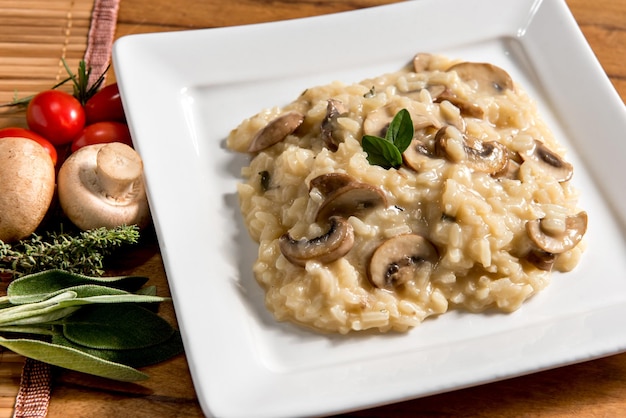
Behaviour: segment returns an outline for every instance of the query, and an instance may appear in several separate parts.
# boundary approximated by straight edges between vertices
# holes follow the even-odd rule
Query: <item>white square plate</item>
[[[329,414],[438,393],[616,353],[626,349],[626,243],[626,195],[622,191],[626,178],[624,173],[626,118],[625,108],[584,39],[566,5],[562,0],[422,0],[314,18],[238,27],[128,36],[116,42],[114,52],[115,67],[135,145],[144,160],[151,207],[197,394],[206,414],[224,417],[273,417]],[[264,307],[263,293],[250,272],[257,249],[242,224],[235,188],[248,157],[227,151],[224,139],[242,120],[267,107],[288,104],[307,87],[339,80],[349,83],[399,69],[418,52],[432,52],[472,61],[489,61],[506,69],[531,95],[560,141],[570,149],[567,158],[577,167],[573,180],[582,193],[580,206],[589,212],[588,248],[579,266],[571,273],[554,275],[552,284],[513,314],[470,314],[452,311],[405,334],[332,336],[319,335],[273,319]]]

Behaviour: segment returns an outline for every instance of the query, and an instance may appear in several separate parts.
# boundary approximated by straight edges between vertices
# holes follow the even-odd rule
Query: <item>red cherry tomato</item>
[[[32,140],[38,143],[44,147],[49,154],[51,158],[54,165],[56,166],[57,162],[57,151],[55,147],[46,139],[34,132],[23,128],[15,127],[6,128],[0,129],[0,138],[13,137],[18,137],[27,138]]]
[[[28,127],[32,130],[50,141],[55,146],[63,145],[71,142],[73,138],[77,136],[85,125],[85,113],[83,108],[79,101],[70,94],[56,90],[47,90],[35,95],[28,105],[26,116]]]
[[[101,89],[90,98],[85,105],[85,109],[87,124],[103,121],[109,121],[126,122],[125,115],[117,82],[106,86]]]
[[[73,152],[85,146],[95,144],[115,142],[122,142],[132,147],[132,142],[128,126],[123,123],[106,121],[108,122],[99,122],[86,126],[80,134],[72,141],[71,150]]]

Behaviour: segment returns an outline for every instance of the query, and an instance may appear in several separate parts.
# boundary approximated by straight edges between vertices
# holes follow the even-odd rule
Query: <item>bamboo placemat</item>
[[[62,60],[75,72],[80,61],[84,59],[93,69],[92,75],[100,75],[109,63],[114,31],[116,23],[119,0],[0,0],[0,104],[12,102],[17,98],[27,97],[52,87],[68,76]],[[0,347],[0,417],[38,417],[45,416],[50,393],[49,368],[33,362]],[[2,107],[0,111],[0,128],[10,126],[25,126],[24,111]],[[70,83],[59,88],[66,91],[72,91]],[[6,291],[6,283],[0,283],[0,294]]]
[[[63,58],[74,72],[86,51],[94,0],[0,0],[0,103],[10,102],[17,97],[26,97],[50,88],[66,77],[67,73],[62,63]],[[12,125],[24,126],[23,117],[15,117],[12,112],[2,109],[0,113],[0,127]],[[60,88],[71,91],[71,85]]]

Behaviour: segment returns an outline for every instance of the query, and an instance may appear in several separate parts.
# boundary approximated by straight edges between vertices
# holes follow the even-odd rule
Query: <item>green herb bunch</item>
[[[412,120],[409,113],[406,109],[402,109],[393,118],[385,134],[385,138],[369,135],[364,135],[362,139],[362,146],[367,155],[368,162],[373,165],[377,165],[387,169],[400,167],[402,163],[402,153],[407,149],[411,142],[414,134],[414,129]]]
[[[47,232],[43,235],[34,234],[28,239],[22,240],[12,245],[0,241],[0,274],[9,275],[13,278],[32,273],[49,269],[60,269],[76,273],[95,276],[100,276],[104,274],[103,262],[105,257],[121,247],[126,245],[135,244],[139,241],[139,230],[135,225],[112,228],[100,228],[81,232],[76,235],[68,233]]]
[[[155,287],[142,287],[149,279],[138,276],[129,276],[98,278],[69,273],[62,270],[48,270],[42,272],[26,275],[11,282],[4,297],[0,297],[0,345],[18,354],[57,366],[102,377],[123,381],[136,381],[148,378],[146,374],[135,368],[157,363],[183,352],[182,342],[179,332],[149,307],[168,299],[156,296]]]

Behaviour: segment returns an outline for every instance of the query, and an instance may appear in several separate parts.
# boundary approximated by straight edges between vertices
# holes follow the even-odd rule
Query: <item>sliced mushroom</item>
[[[340,217],[331,217],[329,220],[329,228],[327,232],[320,236],[310,239],[303,238],[298,240],[292,238],[288,232],[279,238],[279,248],[287,260],[293,264],[300,266],[305,266],[307,261],[314,260],[323,263],[329,263],[342,257],[350,251],[354,243],[354,234],[352,226],[344,219]]]
[[[434,100],[436,103],[440,103],[444,101],[448,101],[459,109],[462,115],[466,116],[480,119],[484,118],[485,113],[482,107],[477,104],[465,99],[460,98],[453,93],[448,89],[446,89],[438,95]]]
[[[450,139],[448,129],[456,129],[449,126],[440,129],[435,136],[435,145],[436,153],[454,162],[463,162],[475,171],[483,172],[492,175],[496,175],[506,169],[508,164],[508,152],[506,146],[496,141],[490,141],[484,142],[477,139],[469,137],[463,134],[463,145],[464,157],[460,160],[452,156],[448,149],[448,142]]]
[[[420,161],[422,161],[424,157],[432,157],[431,153],[421,140],[414,139],[404,152],[402,153],[403,163],[406,166],[416,171],[419,171],[421,166]]]
[[[304,121],[304,115],[296,111],[290,111],[278,117],[271,121],[255,135],[248,148],[248,152],[254,153],[265,149],[283,140],[289,135],[293,133]]]
[[[337,175],[337,173],[330,173],[315,178],[311,182],[325,197],[316,214],[316,222],[321,222],[335,215],[346,217],[355,216],[360,217],[377,207],[386,206],[387,202],[384,193],[378,188],[369,184],[358,181],[347,175]]]
[[[386,289],[392,288],[400,285],[415,277],[416,272],[421,265],[425,262],[435,265],[439,258],[437,250],[430,241],[420,235],[414,234],[405,234],[396,236],[385,241],[375,250],[370,261],[368,269],[368,280],[376,287]]]
[[[541,250],[548,253],[557,254],[563,253],[575,247],[582,239],[587,229],[588,216],[585,211],[581,211],[576,215],[567,217],[565,221],[565,230],[558,234],[547,232],[542,226],[542,220],[538,219],[527,222],[526,227],[527,234],[532,242]]]
[[[492,177],[499,179],[506,179],[515,180],[519,179],[519,172],[520,166],[519,162],[518,162],[513,159],[509,156],[506,166],[501,170],[493,174]]]
[[[353,177],[345,173],[333,172],[334,173],[329,173],[318,176],[312,179],[309,186],[309,190],[316,188],[325,198],[333,192],[350,184],[356,181]]]
[[[435,130],[432,128],[426,128],[416,132],[413,140],[402,154],[403,162],[404,165],[416,171],[419,171],[425,157],[428,158],[432,158],[436,157],[433,151],[427,145],[427,135],[431,134]]]
[[[489,95],[494,95],[503,93],[506,89],[513,89],[514,85],[510,76],[506,71],[499,67],[489,63],[462,62],[452,66],[446,71],[455,71],[460,78],[465,81],[476,81],[478,86],[479,91]]]
[[[541,141],[535,140],[535,145],[529,152],[520,155],[524,161],[530,160],[539,164],[559,182],[564,182],[570,180],[573,174],[573,165],[565,161],[558,155],[551,150],[544,144]]]
[[[537,249],[533,249],[527,254],[526,259],[527,261],[532,264],[539,269],[545,271],[551,271],[554,264],[558,255],[550,253]]]
[[[346,113],[346,109],[344,105],[341,101],[334,99],[328,99],[327,110],[326,115],[321,124],[321,136],[328,148],[333,152],[337,150],[340,140],[336,135],[337,123],[337,118]]]
[[[363,123],[363,131],[365,135],[369,135],[381,137],[385,137],[386,132],[394,116],[394,114],[390,106],[384,106],[368,113]]]
[[[414,72],[418,73],[430,70],[429,69],[433,58],[432,54],[426,53],[419,53],[414,56],[413,63],[413,68]]]

